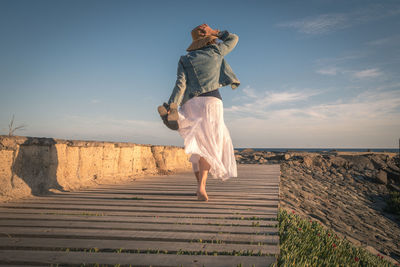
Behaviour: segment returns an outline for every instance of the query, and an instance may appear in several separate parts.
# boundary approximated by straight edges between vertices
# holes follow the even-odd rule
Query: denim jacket
[[[218,36],[223,42],[206,46],[200,49],[188,52],[185,56],[181,56],[178,64],[177,77],[176,83],[169,100],[168,104],[175,103],[179,106],[182,106],[186,101],[203,93],[215,90],[223,86],[231,85],[232,90],[236,88],[240,85],[240,81],[236,77],[231,68],[224,58],[224,56],[233,50],[238,41],[238,36],[227,31],[221,31]]]

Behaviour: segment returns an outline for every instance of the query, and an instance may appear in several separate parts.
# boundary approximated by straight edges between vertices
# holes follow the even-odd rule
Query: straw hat
[[[210,42],[211,42],[219,37],[211,35],[205,35],[205,34],[204,28],[209,26],[205,24],[204,24],[198,26],[191,31],[192,40],[193,40],[190,46],[185,50],[190,51],[196,50],[205,46]]]

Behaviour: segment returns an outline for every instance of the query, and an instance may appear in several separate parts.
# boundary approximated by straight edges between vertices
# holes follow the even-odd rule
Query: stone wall
[[[32,195],[42,195],[50,192],[69,191],[85,188],[104,183],[116,183],[129,180],[133,177],[145,175],[165,174],[191,170],[191,165],[182,147],[144,145],[129,143],[108,142],[65,140],[49,138],[19,137],[0,136],[0,202]]]

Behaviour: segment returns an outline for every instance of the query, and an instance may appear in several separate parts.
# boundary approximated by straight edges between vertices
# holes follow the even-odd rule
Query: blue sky
[[[155,108],[169,98],[175,82],[178,57],[184,54],[191,41],[190,30],[199,24],[206,23],[215,28],[236,33],[239,37],[239,44],[226,58],[241,82],[240,87],[234,90],[227,86],[220,90],[223,99],[225,120],[235,147],[331,147],[390,148],[397,147],[400,134],[400,13],[400,1],[331,1],[327,0],[299,1],[148,1],[40,1],[0,0],[0,133],[6,134],[9,121],[14,113],[17,125],[26,124],[25,130],[17,131],[18,135],[90,140],[123,141],[146,144],[184,145],[178,133],[164,127]]]

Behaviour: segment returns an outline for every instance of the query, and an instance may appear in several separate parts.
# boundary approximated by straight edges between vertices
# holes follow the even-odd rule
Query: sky
[[[69,139],[126,142],[145,144],[183,146],[183,140],[178,133],[164,126],[157,112],[157,106],[168,101],[175,83],[179,56],[184,55],[191,42],[190,30],[204,22],[216,29],[227,30],[239,36],[238,46],[225,58],[242,84],[234,91],[228,86],[220,89],[223,100],[225,121],[235,148],[398,148],[400,133],[400,30],[400,2],[359,0],[257,1],[173,1],[126,1],[60,0],[42,1],[0,0],[0,134],[8,134],[8,123],[15,114],[15,125],[26,125],[16,135]]]

